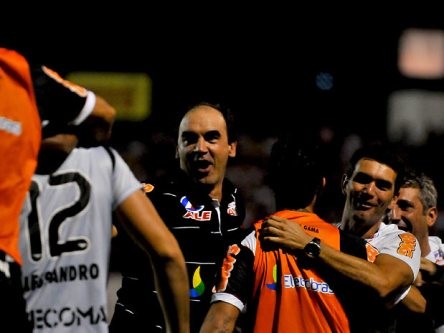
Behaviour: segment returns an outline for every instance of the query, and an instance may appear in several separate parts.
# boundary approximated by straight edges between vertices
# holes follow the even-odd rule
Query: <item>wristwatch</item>
[[[320,254],[320,239],[316,237],[314,237],[309,243],[308,242],[304,248],[304,252],[306,256],[312,259],[318,258]]]

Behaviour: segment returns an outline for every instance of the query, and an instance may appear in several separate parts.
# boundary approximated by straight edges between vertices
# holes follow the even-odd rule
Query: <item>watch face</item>
[[[320,252],[320,240],[316,237],[311,241],[304,247],[304,251],[307,256],[311,258],[316,258],[319,256]]]

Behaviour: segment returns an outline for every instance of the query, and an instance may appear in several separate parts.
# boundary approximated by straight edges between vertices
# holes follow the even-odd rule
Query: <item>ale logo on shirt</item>
[[[204,205],[200,205],[199,207],[194,207],[187,197],[183,196],[180,200],[181,205],[186,209],[186,213],[182,217],[188,219],[193,219],[199,221],[210,221],[212,212],[210,211],[203,211]]]
[[[201,211],[204,207],[204,205],[200,205],[199,207],[195,208],[186,196],[184,196],[180,199],[180,203],[184,206],[187,211],[193,212],[197,212]]]

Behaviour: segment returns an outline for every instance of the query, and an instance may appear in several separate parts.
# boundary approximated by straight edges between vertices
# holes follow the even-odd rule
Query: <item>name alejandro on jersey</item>
[[[48,271],[43,272],[39,274],[34,273],[29,275],[23,276],[23,287],[25,292],[33,290],[40,288],[49,283],[60,283],[78,280],[93,280],[98,278],[100,274],[99,267],[96,263],[93,263],[89,265],[82,264],[56,267],[54,270]]]

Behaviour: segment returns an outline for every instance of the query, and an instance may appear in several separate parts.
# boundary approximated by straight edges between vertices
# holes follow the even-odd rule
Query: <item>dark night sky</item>
[[[21,51],[33,61],[44,63],[63,74],[73,71],[117,71],[146,72],[153,82],[152,113],[146,122],[138,124],[116,124],[113,134],[115,140],[144,139],[153,127],[158,131],[177,126],[176,116],[192,103],[202,100],[219,101],[231,107],[239,116],[242,130],[254,136],[267,137],[291,128],[297,131],[312,131],[324,125],[330,125],[341,138],[353,132],[370,139],[384,137],[388,94],[401,87],[407,88],[413,83],[401,77],[396,67],[398,38],[403,29],[411,27],[444,29],[444,21],[441,10],[426,8],[427,15],[421,15],[418,2],[409,9],[416,15],[404,15],[406,8],[400,9],[398,15],[389,14],[386,7],[374,10],[346,8],[326,8],[324,4],[316,2],[317,9],[308,13],[292,4],[287,8],[270,8],[256,4],[241,8],[236,3],[229,8],[218,8],[202,13],[202,8],[190,15],[190,2],[182,5],[187,11],[172,4],[160,14],[152,9],[120,4],[112,9],[119,15],[108,15],[109,4],[99,13],[91,13],[89,6],[83,7],[80,16],[51,15],[52,20],[41,19],[18,30],[14,24],[0,30],[0,41]],[[333,74],[333,88],[328,91],[318,90],[314,80],[320,71]],[[440,165],[438,174],[430,170],[439,185],[444,184]],[[160,149],[155,153],[159,162],[167,154]],[[423,156],[436,156],[436,151],[432,147],[433,154],[428,153]],[[331,151],[334,161],[336,151]]]
[[[191,103],[204,99],[223,102],[238,112],[243,127],[254,134],[272,134],[295,121],[299,124],[328,124],[342,131],[367,131],[374,123],[379,128],[366,134],[384,133],[384,124],[380,125],[384,113],[387,93],[399,84],[396,67],[397,39],[401,30],[406,26],[434,25],[436,21],[404,19],[394,19],[386,24],[376,18],[364,19],[358,16],[344,21],[326,14],[304,17],[304,11],[280,15],[263,7],[259,14],[246,11],[230,13],[222,11],[210,15],[176,16],[167,20],[158,19],[153,23],[154,14],[129,18],[125,21],[111,20],[106,24],[88,28],[76,25],[67,29],[62,25],[40,26],[6,39],[35,61],[45,63],[64,74],[77,70],[147,72],[153,82],[153,117],[162,121],[170,119],[169,115],[180,111]],[[320,71],[333,74],[333,90],[321,91],[315,86],[315,77]]]

